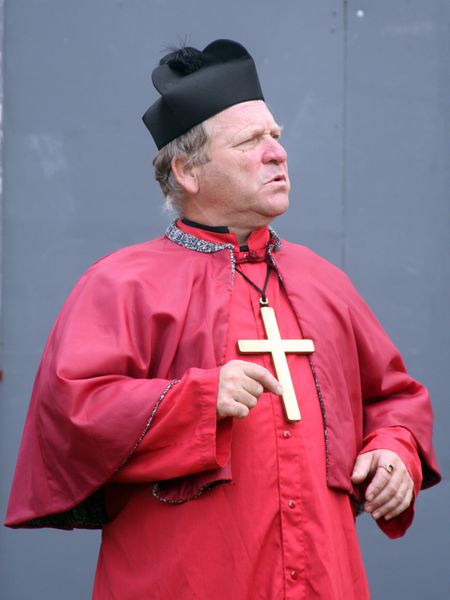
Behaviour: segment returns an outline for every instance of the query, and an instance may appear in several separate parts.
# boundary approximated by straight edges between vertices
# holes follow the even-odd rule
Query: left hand
[[[386,520],[396,517],[409,507],[413,498],[413,482],[402,460],[395,452],[383,449],[366,452],[359,455],[356,460],[351,479],[354,484],[360,484],[366,479],[371,481],[366,489],[364,510],[372,515],[376,520],[382,517]],[[391,474],[383,467],[387,465],[393,465],[393,470]]]

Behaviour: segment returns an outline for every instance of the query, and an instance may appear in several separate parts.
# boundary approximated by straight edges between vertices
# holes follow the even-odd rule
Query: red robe
[[[218,366],[237,356],[236,339],[263,337],[256,292],[232,270],[232,259],[243,259],[232,234],[212,234],[216,246],[185,234],[198,232],[183,225],[184,233],[172,226],[168,237],[120,251],[94,265],[80,281],[66,303],[50,337],[37,378],[11,496],[7,525],[14,526],[100,526],[105,520],[94,598],[295,598],[305,596],[366,598],[366,583],[357,546],[350,495],[359,496],[349,480],[355,457],[363,448],[388,447],[400,453],[417,483],[421,479],[413,460],[416,442],[422,461],[425,487],[439,480],[431,444],[431,413],[425,389],[406,374],[400,356],[342,272],[306,249],[286,242],[272,245],[269,257],[278,269],[284,285],[272,274],[267,295],[276,310],[282,337],[311,337],[317,349],[313,357],[288,357],[303,416],[301,423],[287,425],[279,398],[265,393],[247,419],[215,421]],[[249,241],[251,259],[264,255],[269,231],[255,230]],[[401,535],[412,519],[412,509],[404,516],[383,525],[391,536]],[[265,262],[245,262],[242,266],[251,278],[262,283],[265,273]],[[272,369],[269,356],[250,357]],[[170,480],[152,488],[148,482]]]

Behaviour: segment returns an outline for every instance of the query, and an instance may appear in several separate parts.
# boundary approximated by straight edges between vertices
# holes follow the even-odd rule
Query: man
[[[283,241],[267,225],[288,209],[290,188],[285,151],[279,141],[281,131],[265,103],[252,58],[241,44],[219,39],[201,51],[185,48],[167,55],[152,75],[161,97],[143,117],[160,151],[154,162],[160,186],[181,215],[162,238],[117,252],[93,265],[73,290],[53,328],[36,381],[11,497],[7,524],[11,526],[103,527],[102,543],[94,588],[94,599],[292,599],[296,598],[365,599],[369,594],[353,523],[359,503],[391,538],[403,534],[412,521],[414,498],[420,489],[438,482],[439,476],[431,444],[432,417],[426,390],[406,373],[401,357],[344,274],[306,248]]]

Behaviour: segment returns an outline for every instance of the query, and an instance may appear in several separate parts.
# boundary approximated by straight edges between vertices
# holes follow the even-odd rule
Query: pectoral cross
[[[288,421],[295,422],[300,420],[301,416],[292,381],[286,357],[286,353],[292,353],[309,354],[314,352],[314,345],[312,340],[306,339],[282,339],[279,330],[275,314],[273,308],[268,306],[262,305],[261,311],[267,339],[257,340],[238,340],[238,347],[240,352],[249,354],[260,353],[271,353],[273,362],[278,380],[283,389],[283,399],[286,416]]]

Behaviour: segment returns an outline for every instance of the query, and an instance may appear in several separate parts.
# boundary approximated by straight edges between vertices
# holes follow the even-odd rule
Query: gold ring
[[[394,470],[394,465],[390,463],[385,465],[380,465],[380,467],[386,470],[388,474],[392,474]]]

